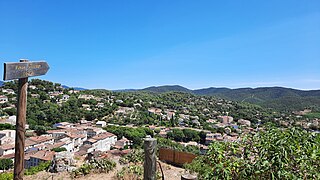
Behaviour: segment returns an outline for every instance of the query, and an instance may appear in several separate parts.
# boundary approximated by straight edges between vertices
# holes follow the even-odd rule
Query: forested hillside
[[[27,121],[32,129],[46,129],[51,127],[55,123],[64,121],[71,122],[77,122],[82,119],[91,120],[103,120],[110,123],[144,125],[184,126],[197,127],[212,130],[213,124],[207,121],[211,119],[217,123],[217,119],[221,116],[230,116],[237,120],[240,119],[248,119],[254,127],[258,122],[281,121],[293,122],[299,120],[305,123],[311,120],[304,121],[305,118],[300,119],[294,116],[290,112],[286,114],[281,113],[275,110],[264,108],[260,106],[244,102],[237,102],[211,96],[201,96],[183,92],[166,92],[162,89],[163,93],[157,93],[145,91],[125,92],[114,92],[106,90],[87,90],[79,91],[72,88],[64,88],[60,84],[36,79],[32,79],[29,84],[27,114]],[[0,113],[3,115],[16,115],[16,108],[13,108],[16,103],[16,94],[7,94],[9,101],[1,105],[2,108]],[[6,82],[2,89],[12,89],[17,92],[17,81]],[[288,103],[299,106],[299,104],[294,104],[295,98],[287,98]],[[269,96],[277,97],[282,96],[278,94]],[[252,91],[249,89],[244,89],[240,91]],[[278,104],[274,101],[275,106]],[[311,99],[313,97],[306,97]]]
[[[149,87],[137,91],[143,91],[159,93],[170,92],[176,91],[177,92],[184,92],[191,93],[196,95],[209,96],[213,96],[234,101],[243,102],[247,102],[252,103],[268,108],[273,108],[280,111],[287,111],[302,110],[308,108],[310,108],[316,111],[320,111],[320,90],[314,90],[306,91],[288,88],[278,87],[245,88],[234,89],[224,88],[209,88],[193,90],[190,90],[181,86],[174,85],[172,86],[167,86]]]
[[[205,120],[217,118],[220,115],[229,115],[235,118],[249,119],[253,122],[258,122],[258,120],[267,121],[276,117],[280,117],[280,113],[273,113],[271,111],[255,105],[246,103],[241,103],[208,96],[197,96],[189,93],[175,92],[160,93],[138,92],[113,92],[105,90],[89,90],[79,91],[72,89],[65,89],[60,84],[36,79],[32,79],[29,84],[27,114],[27,120],[32,128],[46,128],[50,127],[55,123],[63,121],[72,122],[77,122],[82,119],[90,120],[105,120],[112,123],[123,124],[132,124],[141,125],[145,124],[178,125],[179,114],[186,114],[191,117],[183,122],[192,125],[191,121],[196,120],[204,127],[209,127]],[[16,109],[8,107],[16,104],[16,95],[9,94],[9,102],[2,104],[1,114],[16,115]],[[12,89],[17,93],[17,81],[6,82],[2,89]],[[151,108],[156,108],[162,111],[163,117],[147,111]],[[170,113],[174,113],[175,117],[174,122],[166,121],[161,121],[163,118],[170,119]]]

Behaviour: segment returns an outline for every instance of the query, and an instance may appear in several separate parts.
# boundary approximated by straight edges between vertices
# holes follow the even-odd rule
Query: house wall
[[[115,135],[114,137],[110,137],[102,140],[97,141],[97,142],[92,144],[93,147],[95,151],[107,151],[111,149],[111,145],[114,145],[117,140],[117,138]]]
[[[69,143],[62,146],[62,147],[66,148],[68,152],[74,152],[75,151],[74,146],[74,144],[73,143]]]
[[[0,150],[0,156],[11,154],[15,153],[15,148],[10,148],[12,149],[5,149],[7,150],[1,149]]]

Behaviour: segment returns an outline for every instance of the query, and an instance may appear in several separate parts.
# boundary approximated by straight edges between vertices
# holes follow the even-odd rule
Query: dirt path
[[[24,180],[73,180],[68,172],[58,173],[51,173],[45,172],[43,171],[31,176],[25,176]],[[116,176],[118,171],[120,171],[123,166],[119,164],[119,163],[118,159],[113,159],[117,164],[116,169],[108,173],[94,174],[90,174],[86,176],[75,178],[77,180],[117,180]],[[181,179],[181,175],[185,173],[185,170],[181,168],[177,167],[164,163],[161,162],[162,170],[163,168],[165,180],[177,180]]]
[[[177,167],[164,163],[161,162],[162,170],[163,168],[165,180],[177,180],[181,179],[181,174],[182,176],[185,172],[185,169]]]

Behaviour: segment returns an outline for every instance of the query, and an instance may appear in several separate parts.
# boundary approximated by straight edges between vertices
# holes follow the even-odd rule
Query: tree
[[[206,140],[206,134],[208,134],[204,131],[201,131],[199,134],[200,138],[200,142],[201,144],[205,144],[205,140],[206,142],[205,138]]]
[[[173,139],[176,141],[180,141],[178,142],[184,141],[182,140],[186,137],[185,136],[182,130],[178,129],[173,129],[172,133],[173,135]]]
[[[16,115],[16,111],[17,113],[16,108],[8,108],[10,109],[6,109],[2,111],[10,116]]]
[[[0,130],[5,130],[9,129],[10,130],[14,130],[15,128],[16,127],[12,125],[7,123],[3,123],[5,124],[0,124]]]
[[[199,132],[195,131],[196,130],[187,129],[183,129],[183,133],[185,137],[184,140],[186,142],[190,141],[194,141],[199,142],[200,140]]]
[[[13,166],[13,161],[10,159],[0,159],[0,169],[3,170],[7,170],[12,168]]]
[[[154,133],[159,134],[160,132],[160,128],[156,128],[155,130],[154,128]]]

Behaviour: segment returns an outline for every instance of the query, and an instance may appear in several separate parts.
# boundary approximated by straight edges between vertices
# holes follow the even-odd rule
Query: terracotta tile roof
[[[36,142],[29,140],[31,139],[26,139],[25,142],[25,147],[32,146],[38,144]]]
[[[15,144],[4,144],[0,146],[0,148],[4,150],[8,150],[14,148],[15,148]]]
[[[35,148],[42,149],[43,149],[47,146],[43,144],[39,145],[36,145]]]
[[[57,142],[55,143],[51,145],[51,144],[46,146],[46,149],[52,150],[53,148],[57,148],[62,146],[66,144],[66,142]]]
[[[1,156],[0,159],[10,159],[15,157],[15,153],[11,153],[13,154],[9,154]]]
[[[30,156],[30,158],[34,158],[46,161],[52,160],[55,154],[55,152],[51,151],[47,151],[41,150],[43,151],[39,151],[34,154]]]
[[[116,136],[115,135],[111,133],[107,132],[105,132],[94,136],[86,141],[93,143],[94,143],[100,140],[106,139],[112,137]]]
[[[83,150],[87,151],[90,147],[91,149],[92,145],[86,144],[83,145],[78,149]]]
[[[93,127],[86,129],[89,131],[99,132],[103,129],[100,128]]]
[[[52,137],[44,136],[34,136],[27,139],[29,139],[30,140],[37,143],[41,143],[52,140],[53,138]]]
[[[81,151],[75,152],[75,155],[80,156],[86,155],[87,153],[87,151],[83,150],[79,150]]]
[[[130,141],[126,138],[121,138],[123,139],[118,140],[118,142],[128,142]]]
[[[91,139],[100,140],[108,138],[115,136],[114,134],[108,132],[104,132],[104,133],[99,134],[92,137]]]
[[[124,147],[119,145],[114,145],[116,146],[112,146],[116,149],[120,149]]]
[[[115,156],[118,156],[125,155],[131,152],[131,150],[130,149],[122,150],[122,151],[118,149],[113,149],[115,150],[111,150],[107,152]]]
[[[67,133],[66,135],[71,138],[74,139],[80,138],[84,138],[87,136],[84,134],[77,134],[71,133]]]
[[[31,155],[32,155],[38,152],[39,151],[32,151],[28,153],[25,153],[25,157],[24,158],[25,160],[29,160]]]
[[[65,134],[66,130],[64,129],[58,129],[54,130],[47,130],[46,132],[49,134],[62,132],[63,133],[64,132]]]
[[[99,140],[94,139],[90,138],[92,139],[88,139],[87,141],[93,143],[97,142]]]

